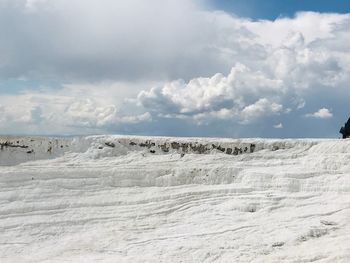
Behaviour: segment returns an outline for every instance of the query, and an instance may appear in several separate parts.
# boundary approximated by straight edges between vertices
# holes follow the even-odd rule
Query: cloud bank
[[[350,70],[350,14],[299,12],[293,18],[282,17],[273,21],[242,18],[220,11],[206,11],[195,1],[154,0],[147,2],[139,0],[124,1],[66,0],[49,1],[45,0],[1,0],[0,8],[0,81],[15,80],[19,82],[54,83],[56,87],[40,85],[11,93],[11,86],[0,97],[0,126],[3,132],[23,131],[29,133],[41,133],[45,128],[47,133],[73,133],[136,132],[168,134],[173,127],[170,122],[183,125],[193,134],[200,133],[203,126],[209,127],[205,135],[231,136],[291,136],[280,132],[288,129],[275,129],[312,121],[313,117],[326,121],[330,119],[342,122],[347,113],[344,107],[349,96]],[[218,134],[214,126],[226,129],[226,133]],[[252,130],[252,125],[260,125],[261,129]]]

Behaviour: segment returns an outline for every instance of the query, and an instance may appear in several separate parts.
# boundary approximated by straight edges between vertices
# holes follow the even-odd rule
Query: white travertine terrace
[[[64,138],[26,137],[0,136],[0,262],[313,262],[350,262],[350,140],[290,139],[230,139],[118,136],[96,136]]]

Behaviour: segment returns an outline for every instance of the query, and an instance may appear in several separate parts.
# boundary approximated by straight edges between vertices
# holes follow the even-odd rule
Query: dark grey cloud
[[[220,30],[216,15],[202,12],[193,1],[158,0],[146,1],[137,0],[123,1],[104,0],[100,1],[90,0],[79,0],[71,1],[65,0],[49,1],[3,0],[0,9],[0,51],[1,65],[0,78],[6,78],[27,77],[39,79],[52,78],[68,81],[99,81],[108,79],[113,80],[161,79],[192,78],[199,75],[206,75],[221,71],[228,70],[231,63],[218,48],[224,48],[219,42],[226,41]]]

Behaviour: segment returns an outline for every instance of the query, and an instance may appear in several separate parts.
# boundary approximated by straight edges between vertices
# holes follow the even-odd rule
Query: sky
[[[0,134],[34,135],[134,134],[139,135],[184,136],[293,138],[314,137],[338,138],[340,128],[350,115],[349,105],[350,91],[350,1],[274,0],[149,0],[0,0]]]
[[[265,1],[257,0],[209,0],[207,3],[208,9],[217,9],[243,17],[248,17],[252,19],[265,19],[274,20],[280,17],[287,17],[293,16],[296,12],[307,11],[329,13],[338,13],[345,14],[350,12],[350,3],[346,0],[316,0],[269,0]]]

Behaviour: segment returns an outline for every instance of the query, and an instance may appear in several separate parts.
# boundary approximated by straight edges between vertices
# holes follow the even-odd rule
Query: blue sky
[[[303,11],[325,12],[346,13],[350,13],[350,5],[349,1],[345,0],[271,0],[209,0],[209,4],[210,8],[222,10],[233,13],[239,16],[248,17],[254,19],[268,19],[272,20],[282,16],[293,16],[296,12]]]
[[[78,134],[125,134],[181,136],[242,137],[339,137],[339,130],[350,114],[348,105],[350,76],[350,2],[337,0],[333,1],[249,0],[244,1],[180,0],[75,0],[2,0],[0,4],[0,134],[11,134],[71,135]]]

